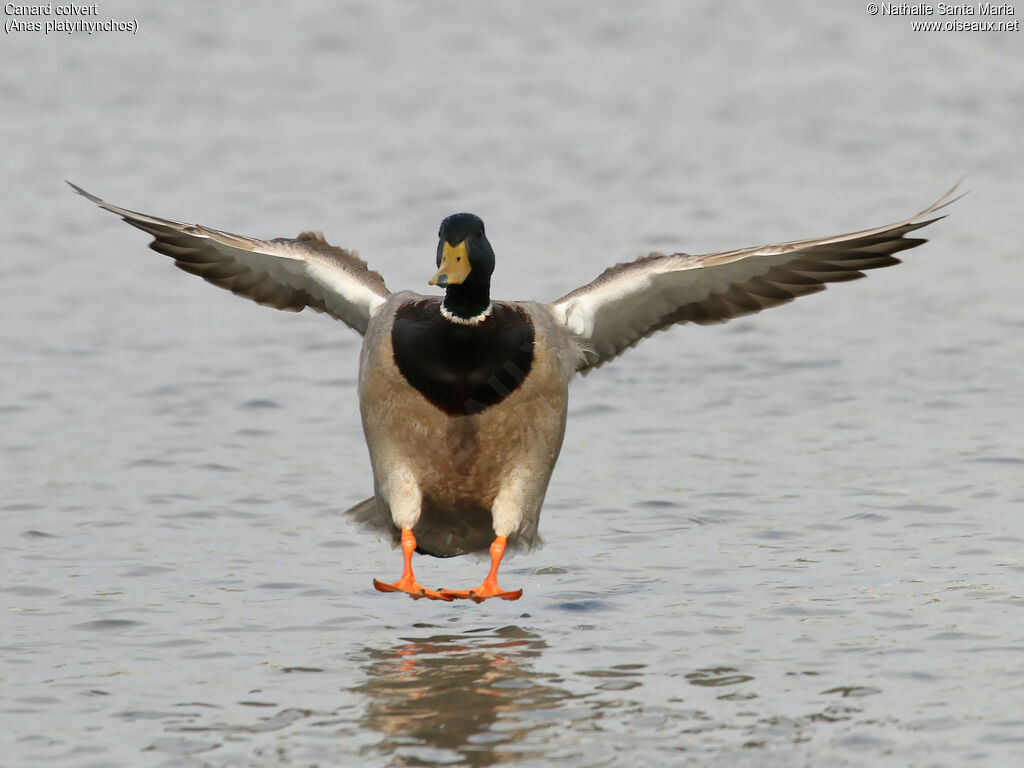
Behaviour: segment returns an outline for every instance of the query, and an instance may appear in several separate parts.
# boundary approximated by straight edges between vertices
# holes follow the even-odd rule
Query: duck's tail
[[[375,496],[372,496],[344,510],[343,514],[352,518],[354,522],[363,525],[375,527],[379,526],[379,515],[377,509]]]

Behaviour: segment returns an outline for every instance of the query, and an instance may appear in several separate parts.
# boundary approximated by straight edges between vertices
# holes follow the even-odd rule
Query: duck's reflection
[[[456,634],[441,634],[418,638],[404,638],[402,642],[386,649],[365,649],[367,682],[356,688],[370,699],[361,724],[384,735],[385,739],[373,749],[379,754],[399,756],[411,764],[450,764],[457,759],[464,765],[484,766],[524,757],[523,737],[555,719],[544,717],[544,713],[557,709],[571,694],[550,684],[558,678],[533,671],[531,661],[541,655],[546,644],[539,636],[515,626]]]

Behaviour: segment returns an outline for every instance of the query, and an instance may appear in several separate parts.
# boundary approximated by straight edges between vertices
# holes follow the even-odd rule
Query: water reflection
[[[524,742],[527,735],[555,724],[555,718],[545,717],[574,696],[551,683],[559,679],[554,675],[537,673],[530,662],[540,656],[547,644],[537,635],[515,625],[473,632],[404,638],[402,642],[384,649],[365,649],[366,682],[355,689],[370,699],[360,723],[364,728],[381,733],[385,738],[372,749],[375,754],[392,755],[416,765],[450,764],[454,761],[473,766],[485,766],[530,757]]]

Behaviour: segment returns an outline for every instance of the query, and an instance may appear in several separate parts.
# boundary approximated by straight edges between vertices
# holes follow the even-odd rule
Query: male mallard
[[[950,203],[955,188],[926,210],[899,223],[849,234],[699,256],[654,254],[606,269],[597,279],[551,303],[491,301],[489,292],[495,257],[480,217],[464,212],[447,217],[440,225],[436,272],[428,283],[445,289],[444,299],[388,290],[383,279],[352,252],[328,244],[319,232],[304,232],[294,239],[260,240],[137,213],[109,204],[73,185],[74,190],[156,238],[149,247],[173,258],[178,267],[261,304],[293,312],[309,307],[339,319],[364,336],[359,367],[360,410],[374,475],[374,496],[348,510],[357,521],[388,532],[403,547],[404,571],[397,583],[374,582],[376,589],[441,600],[501,598],[516,600],[523,590],[503,591],[496,574],[507,544],[532,545],[536,539],[540,510],[563,439],[570,382],[575,373],[597,368],[660,329],[686,322],[708,324],[759,311],[823,289],[825,283],[860,278],[866,270],[900,263],[892,254],[927,242],[905,235],[937,220],[923,218]],[[490,549],[491,568],[480,587],[468,591],[430,590],[416,582],[411,563],[413,552],[446,557]]]

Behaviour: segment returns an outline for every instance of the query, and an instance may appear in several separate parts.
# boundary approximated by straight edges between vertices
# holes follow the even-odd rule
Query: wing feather
[[[552,303],[555,314],[578,338],[587,351],[577,370],[585,371],[604,364],[657,331],[682,323],[712,324],[792,301],[796,297],[824,290],[827,283],[854,280],[865,276],[864,271],[901,263],[893,254],[921,245],[927,240],[905,236],[939,219],[925,217],[959,199],[952,197],[959,183],[933,205],[905,220],[891,225],[840,235],[696,256],[684,254],[653,254],[606,269],[592,282],[573,291]]]
[[[361,334],[365,333],[369,319],[390,294],[383,279],[352,252],[329,244],[320,232],[303,232],[297,238],[255,239],[205,227],[155,217],[121,208],[100,199],[69,182],[74,190],[101,207],[122,217],[125,222],[155,237],[149,248],[174,259],[177,267],[222,288],[261,304],[288,311],[299,311],[308,307],[341,320]]]

